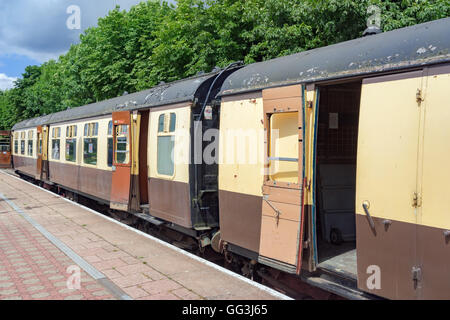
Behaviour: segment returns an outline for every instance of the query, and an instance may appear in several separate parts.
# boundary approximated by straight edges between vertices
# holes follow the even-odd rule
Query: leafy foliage
[[[360,37],[367,26],[368,6],[377,5],[381,10],[382,28],[386,31],[450,16],[450,0],[220,0],[178,0],[177,6],[151,1],[143,2],[133,7],[127,12],[118,7],[103,18],[99,19],[97,27],[87,29],[80,38],[80,43],[72,46],[68,52],[56,61],[52,60],[41,65],[27,67],[21,79],[17,81],[14,88],[0,93],[0,129],[8,129],[21,120],[70,108],[122,95],[124,91],[131,93],[154,86],[163,81],[168,82],[194,75],[200,71],[208,72],[216,66],[223,67],[234,61],[253,63]]]

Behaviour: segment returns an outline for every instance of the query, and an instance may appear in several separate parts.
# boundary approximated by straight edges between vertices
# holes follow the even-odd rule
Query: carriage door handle
[[[264,196],[263,198],[270,207],[275,211],[276,215],[275,217],[277,222],[277,227],[279,226],[279,222],[281,213],[280,209],[279,211],[266,197],[268,196]]]
[[[369,221],[370,226],[375,232],[375,225],[373,220],[371,216],[369,211],[370,203],[368,201],[364,201],[362,205],[362,206]]]

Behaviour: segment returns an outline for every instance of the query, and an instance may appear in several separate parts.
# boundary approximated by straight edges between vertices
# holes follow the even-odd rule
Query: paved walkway
[[[253,283],[228,271],[162,242],[101,215],[0,171],[0,299],[105,299],[190,300],[213,299],[228,300],[245,299],[258,300],[287,298],[272,290]],[[69,289],[66,284],[71,274],[67,272],[69,267],[81,266],[81,289]]]

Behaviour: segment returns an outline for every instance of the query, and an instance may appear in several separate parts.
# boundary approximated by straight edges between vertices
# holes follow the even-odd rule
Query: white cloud
[[[6,74],[2,73],[0,73],[0,90],[4,90],[13,88],[14,84],[14,80],[15,81],[18,79],[13,77],[8,77]]]
[[[140,0],[103,0],[99,1],[85,0],[17,0],[13,1],[9,0],[0,0],[0,53],[5,54],[15,54],[24,55],[40,62],[46,61],[52,58],[56,58],[67,51],[72,43],[78,43],[80,34],[87,28],[96,25],[98,18],[107,15],[109,10],[114,9],[116,5],[120,5],[122,10],[127,10],[132,6],[142,1]],[[81,11],[81,26],[82,30],[68,30],[66,22],[70,15],[67,12],[67,8],[71,5],[76,5],[80,7]]]

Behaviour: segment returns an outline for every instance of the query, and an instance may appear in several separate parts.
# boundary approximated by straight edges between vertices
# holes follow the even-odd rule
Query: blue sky
[[[23,73],[26,66],[40,64],[51,59],[55,59],[69,50],[70,45],[79,41],[79,36],[86,28],[96,25],[98,18],[107,15],[109,10],[114,9],[116,5],[120,5],[121,9],[127,10],[132,6],[142,1],[140,0],[0,0],[0,90],[11,88],[15,80]],[[70,16],[67,12],[67,8],[72,5],[80,7],[81,29],[69,30],[66,23]]]

